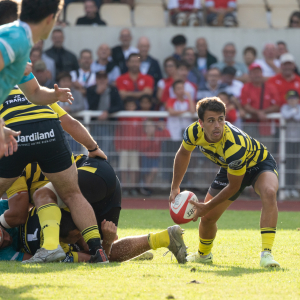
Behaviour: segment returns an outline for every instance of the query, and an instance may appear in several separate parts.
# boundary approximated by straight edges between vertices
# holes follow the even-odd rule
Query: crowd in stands
[[[71,114],[85,110],[103,111],[94,121],[97,126],[90,127],[92,135],[99,138],[99,145],[107,153],[119,153],[118,165],[123,183],[134,184],[140,180],[144,181],[143,195],[152,193],[147,187],[155,180],[161,151],[175,153],[182,139],[183,130],[196,119],[189,117],[180,117],[185,112],[194,113],[197,99],[216,96],[220,97],[227,107],[226,119],[257,138],[278,137],[278,129],[273,121],[267,119],[268,114],[281,111],[283,117],[287,120],[289,131],[287,138],[289,154],[292,156],[300,152],[300,140],[299,136],[300,122],[299,110],[300,78],[294,57],[289,51],[286,42],[266,43],[262,53],[262,59],[257,59],[257,51],[253,45],[246,47],[243,52],[243,61],[237,61],[236,57],[237,51],[235,45],[229,42],[223,46],[221,59],[216,58],[204,37],[199,37],[193,45],[187,45],[187,38],[179,33],[170,40],[174,48],[173,53],[167,53],[162,67],[155,57],[151,57],[151,42],[146,36],[140,37],[136,45],[132,44],[132,35],[129,29],[120,30],[119,44],[111,48],[106,44],[100,44],[95,57],[90,49],[83,49],[78,57],[64,45],[64,29],[56,28],[52,33],[52,47],[45,49],[42,41],[33,46],[30,57],[33,64],[33,72],[40,84],[50,87],[55,83],[64,88],[70,88],[74,97],[74,105],[61,104]],[[110,114],[123,110],[130,111],[169,111],[169,116],[166,120],[135,117],[116,120],[111,118]],[[228,9],[214,8],[215,1],[207,1],[212,16],[207,15],[207,21],[220,21],[218,14],[222,14],[224,22],[234,21],[233,14],[235,1],[229,1]],[[89,0],[85,2],[86,17],[100,22],[96,2]],[[169,0],[173,22],[179,22],[181,12],[174,5],[186,1],[173,1]],[[199,22],[196,7],[189,14],[181,15],[185,22],[191,22],[194,13],[194,22]],[[165,169],[172,168],[172,159],[165,158],[162,164]],[[295,170],[298,165],[294,160],[287,160],[288,168]],[[300,20],[300,16],[296,14],[291,17],[290,25],[295,25]],[[269,149],[278,152],[278,145],[266,142]],[[287,177],[288,182],[294,183],[291,178]],[[78,24],[87,18],[78,19]],[[131,6],[134,1],[127,1]],[[134,188],[130,193],[135,194]],[[141,176],[137,175],[142,170]]]

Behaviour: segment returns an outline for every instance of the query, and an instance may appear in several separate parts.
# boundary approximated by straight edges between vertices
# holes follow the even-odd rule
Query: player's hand
[[[24,76],[28,76],[32,71],[32,67],[33,67],[32,63],[27,62],[27,64],[24,72]]]
[[[195,202],[191,200],[189,200],[189,204],[190,203],[196,207],[195,215],[193,219],[194,223],[195,222],[197,221],[199,217],[202,217],[206,215],[209,211],[208,207],[207,207],[206,203],[201,203]]]
[[[92,158],[99,157],[104,159],[107,160],[107,157],[103,151],[99,148],[95,151],[91,152],[88,153],[88,157]]]
[[[101,228],[103,235],[103,242],[104,242],[109,245],[111,245],[115,240],[117,233],[117,227],[113,222],[104,220],[101,223]]]
[[[1,130],[2,132],[3,130],[3,135],[4,139],[3,143],[0,140],[1,148],[0,157],[4,156],[3,155],[3,153],[6,157],[13,154],[13,153],[17,151],[18,147],[18,144],[15,138],[13,137],[19,136],[21,132],[19,131],[17,132],[11,129],[6,127],[2,127]],[[3,144],[3,148],[2,147]]]
[[[65,88],[59,88],[57,84],[54,85],[55,93],[56,97],[58,101],[65,102],[69,102],[67,103],[72,104],[72,102],[74,99],[70,90],[71,89]]]
[[[176,196],[180,193],[180,188],[176,189],[172,189],[170,193],[169,200],[169,204],[174,201]]]

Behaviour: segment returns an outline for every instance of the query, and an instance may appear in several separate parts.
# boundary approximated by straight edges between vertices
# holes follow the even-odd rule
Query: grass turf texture
[[[275,259],[281,264],[282,269],[278,270],[263,269],[259,267],[259,258],[261,247],[261,239],[259,229],[259,222],[260,212],[244,211],[227,211],[218,223],[219,229],[213,250],[214,258],[214,265],[202,265],[194,263],[188,263],[184,265],[178,265],[175,259],[171,260],[170,255],[163,257],[164,249],[154,250],[154,260],[149,262],[136,262],[114,263],[107,265],[69,264],[22,265],[15,262],[0,262],[0,299],[152,299],[281,299],[300,299],[300,246],[299,213],[283,212],[279,214],[278,227],[273,251]],[[124,210],[121,214],[118,232],[119,238],[131,235],[139,235],[162,230],[173,224],[168,211],[158,210]],[[195,252],[198,246],[198,235],[197,224],[191,223],[181,226],[186,229],[184,237],[190,251]],[[195,279],[198,283],[189,283]]]

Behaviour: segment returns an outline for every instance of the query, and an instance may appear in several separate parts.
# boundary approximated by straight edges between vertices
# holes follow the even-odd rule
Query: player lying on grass
[[[175,157],[171,191],[169,200],[173,202],[180,190],[180,185],[189,164],[192,151],[197,147],[207,158],[221,167],[210,187],[203,203],[190,202],[197,207],[195,221],[201,216],[199,227],[200,244],[198,252],[188,256],[186,260],[206,263],[212,262],[213,258],[211,251],[217,231],[217,221],[225,211],[247,186],[251,185],[262,200],[262,210],[260,222],[262,242],[262,247],[260,265],[264,267],[280,267],[279,263],[274,260],[271,252],[275,236],[278,214],[276,195],[278,188],[278,175],[276,162],[265,146],[225,120],[226,106],[218,97],[201,99],[196,105],[199,120],[191,125],[185,130],[182,144]]]
[[[0,108],[0,114],[8,126],[22,130],[22,134],[18,137],[19,149],[13,156],[3,157],[0,161],[0,194],[2,195],[19,177],[28,163],[38,162],[45,176],[53,183],[61,197],[69,207],[74,220],[78,228],[82,230],[84,239],[88,242],[91,254],[95,255],[98,249],[102,250],[99,231],[93,209],[82,195],[78,185],[77,170],[72,153],[61,124],[77,141],[85,146],[90,152],[89,156],[101,156],[106,158],[105,154],[98,148],[97,144],[84,127],[77,121],[72,118],[56,104],[52,105],[53,110],[48,106],[38,106],[31,104],[19,89],[15,88]],[[59,226],[61,215],[60,210],[56,204],[51,204],[46,206],[39,207],[38,214],[42,225],[45,229],[43,248],[35,254],[43,260],[48,261],[60,260],[65,255],[63,250],[59,245]],[[27,202],[20,201],[16,206],[20,211],[19,218],[26,218],[27,212]],[[0,215],[0,223],[7,228],[15,226],[9,219],[9,211],[8,215]],[[35,260],[34,256],[31,261]]]

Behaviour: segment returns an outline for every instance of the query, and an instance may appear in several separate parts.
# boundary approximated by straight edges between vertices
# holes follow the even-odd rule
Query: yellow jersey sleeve
[[[182,144],[184,148],[188,151],[192,151],[194,150],[196,146],[196,142],[194,136],[193,131],[195,127],[195,124],[193,124],[191,125],[185,129],[183,136],[183,140]]]
[[[12,197],[15,194],[19,192],[26,191],[27,193],[28,189],[25,176],[22,176],[18,178],[13,184],[6,192],[8,198]]]
[[[53,111],[57,113],[59,118],[60,118],[68,113],[56,103],[53,104],[49,106],[51,107]]]

